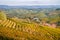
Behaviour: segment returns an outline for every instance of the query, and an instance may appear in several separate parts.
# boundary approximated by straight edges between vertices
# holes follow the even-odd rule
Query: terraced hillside
[[[55,28],[51,28],[47,26],[43,26],[33,22],[29,23],[29,22],[24,20],[24,21],[19,20],[21,19],[10,18],[5,20],[0,20],[0,40],[60,40],[60,29]]]
[[[48,26],[44,26],[35,22],[31,21],[27,19],[20,19],[16,17],[8,18],[7,17],[3,12],[0,12],[0,40],[60,40],[60,29],[54,28]]]

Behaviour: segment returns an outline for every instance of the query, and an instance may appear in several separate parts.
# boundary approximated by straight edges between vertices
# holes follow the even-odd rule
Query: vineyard
[[[43,26],[33,22],[29,23],[28,21],[23,21],[19,19],[14,18],[10,18],[5,20],[0,20],[0,40],[60,40],[60,29],[54,28],[53,28],[46,26],[43,27]]]

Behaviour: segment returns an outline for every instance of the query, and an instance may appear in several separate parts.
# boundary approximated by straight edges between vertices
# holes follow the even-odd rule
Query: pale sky
[[[60,0],[0,0],[0,5],[9,5],[13,6],[18,5],[60,5]]]

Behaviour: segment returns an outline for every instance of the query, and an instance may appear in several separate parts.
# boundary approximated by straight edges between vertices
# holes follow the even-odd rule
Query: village
[[[55,23],[48,23],[44,21],[41,21],[39,18],[35,17],[37,18],[33,18],[31,19],[27,18],[27,20],[30,24],[31,20],[43,26],[48,26],[49,27],[56,28],[57,26],[57,24]]]

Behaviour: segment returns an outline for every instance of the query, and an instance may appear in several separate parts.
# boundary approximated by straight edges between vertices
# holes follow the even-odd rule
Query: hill
[[[57,9],[49,9],[51,8],[45,9],[46,8],[42,9],[37,9],[39,10],[34,9],[30,10],[32,9],[14,9],[16,8],[13,9],[9,8],[9,10],[7,6],[7,9],[5,9],[3,8],[0,13],[0,40],[60,40],[60,29],[55,27],[52,27],[55,26],[54,23],[57,25],[57,24],[60,25],[60,11],[59,9],[55,10]],[[52,24],[54,25],[52,26],[51,27]],[[53,10],[53,11],[52,12],[52,10]],[[5,14],[6,14],[6,15],[5,16]]]
[[[3,21],[1,19],[0,24],[0,40],[60,40],[60,29],[48,27],[48,26],[39,25],[39,24],[32,22],[30,23],[27,21],[28,22],[24,21],[20,20],[22,19],[9,18],[8,19]]]
[[[27,9],[34,9],[45,8],[60,8],[60,5],[39,5],[35,6],[37,5],[33,6],[14,6],[4,5],[0,5],[0,9],[8,9],[12,8],[16,8],[20,9],[18,8]]]

